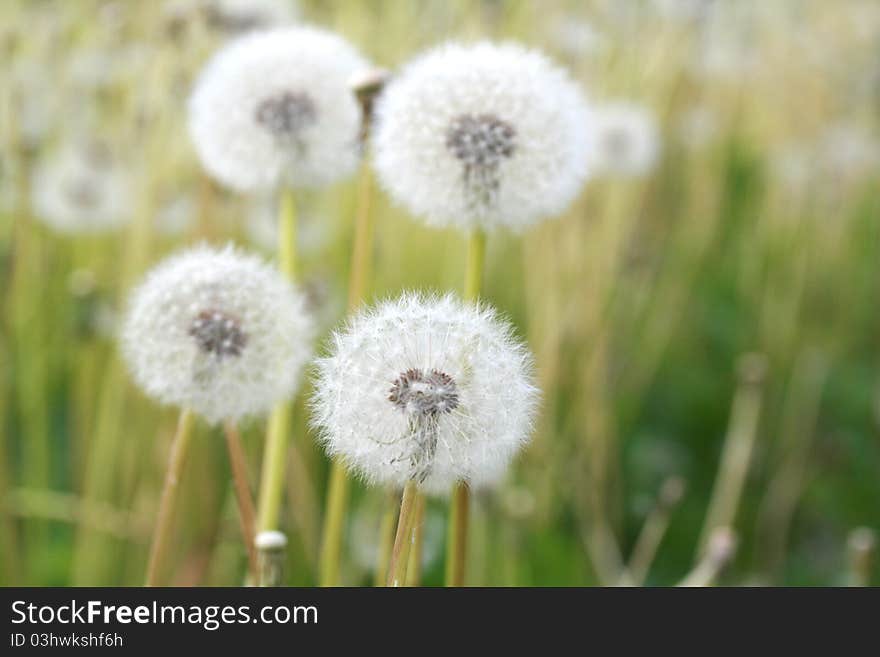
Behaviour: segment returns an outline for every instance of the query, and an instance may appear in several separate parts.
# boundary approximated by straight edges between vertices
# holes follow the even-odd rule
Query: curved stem
[[[145,586],[156,586],[167,548],[168,541],[172,525],[177,496],[179,480],[185,463],[191,439],[194,416],[189,409],[182,409],[172,447],[161,498],[157,521],[152,542],[146,577]]]

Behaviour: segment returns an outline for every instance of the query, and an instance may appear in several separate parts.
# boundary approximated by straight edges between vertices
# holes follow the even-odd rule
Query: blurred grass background
[[[485,297],[511,317],[535,353],[545,402],[535,438],[503,489],[475,498],[468,582],[477,585],[584,585],[615,582],[661,492],[685,486],[646,579],[647,584],[675,585],[693,568],[715,520],[734,529],[737,550],[720,583],[810,585],[880,582],[877,567],[854,574],[851,545],[880,527],[880,392],[878,374],[880,246],[880,5],[870,0],[760,0],[425,1],[303,2],[297,4],[298,19],[339,31],[379,65],[393,69],[423,49],[446,39],[511,38],[542,49],[565,65],[594,102],[623,98],[649,107],[662,129],[662,158],[653,172],[640,178],[591,180],[570,212],[521,236],[493,235],[489,243]],[[140,585],[176,411],[157,408],[128,381],[113,338],[114,322],[134,281],[166,253],[201,240],[247,243],[271,256],[263,200],[234,197],[202,175],[186,134],[186,98],[195,75],[211,53],[245,24],[225,19],[218,1],[124,2],[9,1],[0,4],[0,135],[0,289],[4,290],[0,350],[0,583],[36,585]],[[200,425],[182,486],[172,579],[175,584],[236,584],[245,566],[221,434]],[[31,203],[34,168],[71,140],[100,140],[131,174],[130,223],[107,235],[58,235],[37,220]],[[379,190],[373,298],[411,288],[460,289],[465,248],[461,235],[425,228],[395,208]],[[302,272],[326,331],[343,315],[356,182],[300,195]],[[290,540],[288,583],[314,584],[327,463],[306,427],[307,382],[297,400],[284,523]],[[370,584],[385,493],[356,485],[345,545],[344,583]],[[445,504],[432,500],[427,515],[424,582],[442,583]],[[243,428],[253,478],[259,472],[263,425]],[[746,463],[741,497],[736,493],[736,463]],[[728,452],[726,476],[717,475]]]

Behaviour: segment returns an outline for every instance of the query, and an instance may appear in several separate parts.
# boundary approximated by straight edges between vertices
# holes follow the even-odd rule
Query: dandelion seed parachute
[[[655,165],[660,153],[660,142],[657,125],[649,111],[641,106],[627,102],[620,101],[610,103],[597,107],[594,118],[594,138],[593,165],[598,175],[613,176],[639,176],[647,174]]]
[[[306,310],[304,298],[276,270],[258,258],[228,247],[222,250],[200,247],[174,255],[154,269],[132,296],[123,330],[122,342],[125,358],[139,387],[160,402],[190,408],[212,423],[265,413],[277,402],[293,394],[304,366],[311,355],[313,322]]]
[[[352,172],[359,158],[360,107],[347,84],[353,73],[367,67],[366,62],[353,47],[336,35],[315,28],[291,27],[250,33],[231,42],[211,60],[199,78],[189,102],[189,132],[204,168],[221,183],[240,192],[272,191],[280,185],[295,187],[320,187],[344,177]]]
[[[539,394],[532,382],[531,359],[525,347],[513,337],[512,328],[487,307],[466,304],[449,295],[441,298],[407,295],[358,313],[345,328],[334,335],[329,356],[317,360],[316,388],[312,401],[313,421],[328,452],[362,475],[368,482],[400,486],[415,478],[428,493],[447,493],[456,481],[465,481],[475,486],[490,486],[502,478],[515,454],[528,440]]]
[[[394,199],[430,225],[490,229],[501,226],[520,232],[541,219],[561,213],[578,193],[587,173],[589,111],[583,96],[567,75],[541,54],[513,44],[496,45],[486,42],[471,46],[451,44],[436,48],[412,62],[389,84],[377,103],[377,124],[374,132],[375,164],[381,182]]]
[[[36,217],[53,229],[61,233],[74,234],[98,233],[118,229],[131,219],[131,187],[129,174],[115,159],[105,144],[95,141],[69,144],[58,153],[41,163],[34,173],[32,184],[32,203]]]

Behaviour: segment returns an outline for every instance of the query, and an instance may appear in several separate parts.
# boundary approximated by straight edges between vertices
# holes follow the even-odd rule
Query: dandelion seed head
[[[296,187],[321,187],[352,173],[359,157],[360,106],[348,83],[353,73],[365,69],[368,65],[358,52],[340,37],[326,31],[304,27],[289,27],[249,33],[234,40],[214,56],[200,76],[189,102],[189,131],[196,150],[205,169],[222,184],[241,192],[271,191],[281,185]]]
[[[118,229],[131,219],[131,185],[129,173],[113,156],[106,144],[100,141],[90,140],[65,145],[58,153],[51,155],[39,164],[33,175],[32,188],[32,203],[36,217],[57,232],[69,234],[96,233]]]
[[[597,175],[626,177],[644,175],[651,171],[659,158],[660,150],[660,142],[656,122],[648,110],[638,105],[626,102],[618,101],[597,107],[593,127],[595,131],[594,139],[593,164]]]
[[[441,297],[408,294],[360,312],[332,337],[328,356],[317,360],[315,390],[312,400],[313,421],[329,454],[339,458],[371,483],[401,486],[413,478],[429,493],[446,493],[457,480],[476,486],[492,486],[504,476],[513,457],[528,440],[539,394],[533,383],[531,358],[526,348],[513,335],[511,327],[489,307],[464,303],[452,296]]]
[[[276,270],[258,258],[229,247],[220,250],[200,246],[171,257],[151,271],[132,295],[122,334],[123,353],[135,380],[146,393],[163,403],[191,408],[211,422],[262,414],[294,392],[304,365],[310,357],[314,327],[303,297]]]
[[[470,46],[449,44],[422,55],[391,80],[376,103],[375,168],[384,187],[396,201],[431,225],[492,229],[500,226],[520,231],[544,218],[561,213],[578,192],[586,176],[589,112],[581,93],[568,75],[540,53],[512,44],[497,45],[485,42]]]

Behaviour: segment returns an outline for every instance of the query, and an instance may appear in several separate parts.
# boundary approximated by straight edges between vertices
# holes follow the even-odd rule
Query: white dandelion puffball
[[[455,482],[463,481],[475,486],[490,486],[503,477],[512,458],[528,440],[539,393],[533,384],[531,358],[526,348],[513,337],[512,328],[487,307],[466,304],[449,295],[441,298],[406,295],[361,312],[333,337],[330,355],[318,360],[315,391],[312,402],[313,421],[328,452],[362,475],[368,482],[401,486],[412,478],[430,493],[447,493]]]
[[[597,107],[594,117],[593,127],[595,131],[593,142],[595,146],[592,163],[598,175],[627,177],[645,175],[653,169],[660,155],[660,141],[658,127],[652,114],[644,107],[629,102],[619,101]]]
[[[313,28],[292,27],[250,33],[234,40],[213,57],[200,76],[189,102],[189,131],[200,160],[207,171],[221,183],[239,192],[271,191],[282,185],[293,187],[319,187],[343,178],[354,170],[360,154],[361,109],[347,82],[353,73],[367,67],[367,63],[352,46],[334,34]]]
[[[123,352],[135,380],[144,391],[162,403],[191,408],[212,423],[265,413],[277,402],[293,395],[303,367],[311,355],[313,323],[306,310],[304,298],[274,269],[259,258],[228,247],[219,251],[202,246],[172,256],[153,270],[133,294],[123,328]]]
[[[57,232],[68,234],[84,234],[105,232],[120,228],[132,218],[131,180],[129,174],[115,159],[106,144],[96,141],[65,145],[60,152],[42,162],[34,172],[31,188],[33,210],[37,218]]]
[[[448,43],[411,62],[388,86],[377,102],[377,123],[374,135],[375,165],[381,181],[392,197],[430,225],[490,229],[501,225],[518,232],[546,217],[560,214],[579,192],[587,172],[589,110],[581,93],[565,72],[541,54],[514,44],[494,45],[486,42],[471,46]]]

